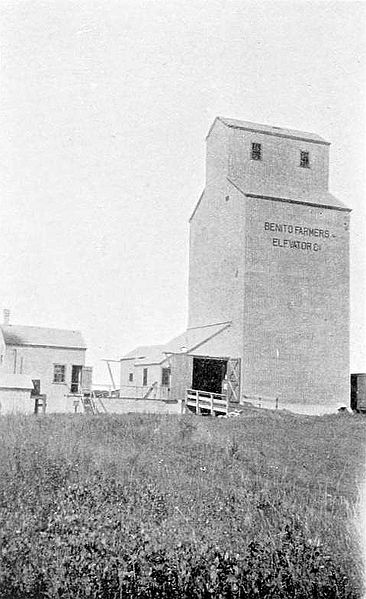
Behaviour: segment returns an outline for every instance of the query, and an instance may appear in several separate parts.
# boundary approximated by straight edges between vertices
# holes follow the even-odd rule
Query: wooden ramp
[[[187,389],[185,404],[185,412],[191,412],[204,415],[207,414],[216,416],[221,415],[227,415],[229,411],[229,402],[226,394],[222,394],[214,393],[198,390]]]

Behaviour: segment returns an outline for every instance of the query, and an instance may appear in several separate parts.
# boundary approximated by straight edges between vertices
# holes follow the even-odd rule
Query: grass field
[[[95,598],[216,598],[363,598],[363,567],[357,526],[360,485],[365,471],[366,417],[346,415],[311,417],[264,411],[229,420],[183,416],[90,416],[3,417],[0,421],[1,448],[0,461],[1,546],[0,599]]]

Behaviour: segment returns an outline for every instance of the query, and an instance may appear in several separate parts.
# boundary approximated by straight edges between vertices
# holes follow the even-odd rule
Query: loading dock
[[[227,357],[199,356],[193,356],[192,371],[192,386],[186,390],[185,403],[185,407],[186,411],[192,411],[198,414],[203,414],[218,415],[227,414],[232,408],[236,408],[240,398],[240,359],[235,359]]]
[[[223,358],[203,357],[198,357],[193,357],[192,385],[192,389],[217,394],[223,394],[224,383],[227,371],[227,367],[228,359]]]

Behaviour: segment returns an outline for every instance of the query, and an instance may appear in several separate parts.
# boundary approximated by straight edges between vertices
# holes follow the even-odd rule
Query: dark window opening
[[[251,158],[254,160],[261,160],[262,157],[261,152],[261,144],[259,143],[252,143],[252,145]]]
[[[128,378],[129,382],[133,382],[133,374],[131,371],[129,374],[129,380]]]
[[[65,383],[65,379],[66,365],[54,364],[54,369],[53,382],[56,383]]]
[[[148,375],[148,370],[149,369],[145,368],[143,370],[143,380],[142,385],[145,386],[147,385]]]
[[[300,167],[307,168],[311,167],[310,166],[309,157],[309,152],[305,151],[300,151]]]
[[[162,368],[162,374],[161,385],[164,386],[169,387],[170,385],[170,379],[171,369],[168,367],[164,367],[166,368]]]
[[[82,366],[77,365],[73,365],[72,368],[71,383],[71,385],[70,392],[76,394],[81,392]]]

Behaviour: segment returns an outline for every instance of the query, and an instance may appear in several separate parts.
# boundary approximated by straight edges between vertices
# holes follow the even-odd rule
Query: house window
[[[56,383],[64,383],[65,381],[65,377],[66,365],[54,364],[54,371],[53,382]]]
[[[133,382],[133,374],[131,371],[129,374],[129,379],[128,377],[129,382]]]
[[[261,144],[259,143],[252,143],[252,145],[251,156],[252,160],[261,160],[262,156],[261,149]]]
[[[142,385],[145,386],[147,385],[148,374],[148,370],[149,369],[145,368],[143,370],[143,380]]]
[[[310,168],[309,156],[309,152],[307,151],[300,151],[300,167],[306,168]]]
[[[167,388],[170,384],[170,377],[171,371],[169,367],[164,367],[166,368],[162,368],[162,374],[161,385],[163,386],[167,386]]]

